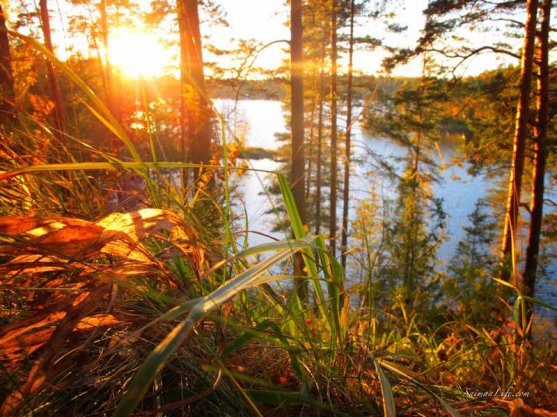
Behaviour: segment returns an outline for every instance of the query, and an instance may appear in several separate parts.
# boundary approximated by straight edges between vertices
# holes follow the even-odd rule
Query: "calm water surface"
[[[483,175],[472,176],[467,173],[467,163],[455,164],[456,151],[454,147],[443,145],[436,153],[436,161],[442,168],[438,170],[439,181],[433,185],[434,196],[443,199],[443,208],[447,215],[445,232],[447,236],[438,253],[440,259],[446,263],[453,257],[458,242],[464,235],[464,227],[469,224],[468,216],[472,213],[479,198],[486,197],[495,184]],[[284,113],[281,102],[266,100],[243,100],[236,102],[232,100],[219,99],[215,101],[215,106],[225,117],[228,123],[229,136],[233,136],[248,146],[275,149],[281,146],[274,135],[286,132]],[[391,181],[374,174],[374,161],[373,154],[390,160],[402,170],[402,164],[395,161],[407,155],[407,151],[404,147],[388,139],[373,137],[358,124],[353,127],[353,160],[364,162],[353,164],[351,181],[351,218],[360,202],[369,197],[371,187],[382,197],[393,199],[396,195],[396,189]],[[276,218],[268,212],[272,207],[272,200],[264,191],[270,180],[270,174],[248,172],[239,182],[238,187],[242,200],[241,210],[245,210],[248,220],[248,230],[260,232],[264,234],[249,233],[249,245],[267,242],[271,237],[284,238],[284,233],[271,231]],[[539,280],[537,296],[545,302],[553,306],[557,306],[557,261],[547,268],[544,279]],[[247,161],[252,168],[267,170],[277,170],[281,164],[269,159]],[[554,322],[556,314],[542,307],[539,312],[546,322]],[[525,242],[525,236],[521,236],[518,241]]]

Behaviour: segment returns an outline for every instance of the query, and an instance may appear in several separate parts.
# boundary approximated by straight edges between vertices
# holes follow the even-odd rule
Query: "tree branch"
[[[494,53],[507,55],[512,57],[516,59],[520,59],[520,56],[508,50],[503,49],[492,46],[486,45],[473,50],[469,50],[467,54],[455,53],[457,52],[452,53],[438,49],[433,48],[428,51],[439,53],[448,58],[455,59],[459,58],[463,61],[468,59],[485,51],[488,51]]]

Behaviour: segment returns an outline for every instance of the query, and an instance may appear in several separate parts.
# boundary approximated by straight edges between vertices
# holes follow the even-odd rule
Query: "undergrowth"
[[[93,113],[120,141],[131,158],[93,148],[77,138],[67,137],[69,147],[61,146],[48,128],[24,122],[2,136],[0,210],[0,286],[0,391],[1,415],[65,416],[124,415],[264,416],[327,416],[508,415],[509,410],[550,415],[545,409],[557,409],[553,395],[557,390],[556,353],[550,344],[532,344],[520,334],[515,312],[525,300],[516,295],[517,307],[508,304],[509,295],[494,295],[494,303],[474,313],[483,320],[466,320],[449,309],[430,304],[418,309],[396,299],[386,306],[371,302],[380,297],[371,286],[352,286],[337,260],[329,256],[323,237],[306,234],[285,178],[276,174],[294,238],[239,248],[230,179],[238,170],[225,142],[214,165],[204,168],[204,185],[183,189],[175,184],[171,173],[200,167],[178,162],[147,162],[105,106],[70,69],[50,55],[50,59],[84,92]],[[292,289],[291,257],[302,252],[312,297],[301,301]],[[493,391],[529,394],[525,397],[480,396]],[[28,38],[21,37],[46,55],[50,54]],[[358,303],[364,293],[369,301]]]

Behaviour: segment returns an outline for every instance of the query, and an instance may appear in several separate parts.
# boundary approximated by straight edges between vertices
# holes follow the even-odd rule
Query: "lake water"
[[[438,257],[446,263],[454,256],[457,244],[464,234],[463,228],[469,224],[468,216],[472,213],[479,198],[487,196],[494,183],[484,175],[472,176],[467,173],[467,163],[455,164],[458,154],[453,146],[443,145],[435,151],[437,164],[442,167],[438,172],[439,181],[433,185],[433,195],[443,199],[443,208],[447,215],[445,232],[447,237],[439,249]],[[281,146],[274,135],[286,132],[284,113],[281,102],[266,100],[244,100],[238,101],[219,99],[214,101],[215,107],[224,115],[228,125],[229,136],[233,136],[248,146],[275,149]],[[351,180],[351,217],[361,201],[369,197],[371,187],[387,198],[394,198],[396,190],[391,181],[373,174],[373,154],[394,162],[398,158],[406,156],[407,152],[404,147],[388,139],[375,137],[370,134],[357,122],[353,127],[353,160],[364,162],[353,164]],[[269,174],[249,172],[241,178],[238,188],[243,203],[242,208],[247,213],[248,229],[257,233],[249,233],[249,245],[262,243],[272,238],[285,238],[284,233],[272,232],[272,226],[277,219],[268,211],[272,208],[272,200],[265,192],[265,186],[270,183]],[[550,305],[557,306],[557,265],[554,261],[548,268],[544,277],[538,281],[537,297]],[[247,161],[253,169],[276,170],[281,166],[278,162],[268,159]],[[555,329],[552,323],[556,316],[554,312],[540,307],[538,324],[544,323],[552,333]],[[518,242],[525,242],[525,236],[519,237]],[[339,125],[345,124],[339,120]]]

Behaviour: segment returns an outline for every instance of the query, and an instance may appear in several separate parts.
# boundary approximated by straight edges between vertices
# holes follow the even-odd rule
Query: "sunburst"
[[[158,76],[162,75],[170,63],[170,52],[152,32],[142,32],[134,29],[124,28],[120,28],[112,32],[110,39],[110,57],[112,65],[118,68],[125,74],[131,77],[141,77]]]

